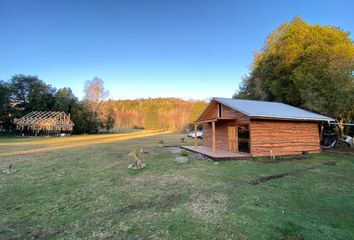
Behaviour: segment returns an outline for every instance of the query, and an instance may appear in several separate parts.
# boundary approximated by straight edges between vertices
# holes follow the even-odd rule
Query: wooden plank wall
[[[231,124],[227,121],[220,121],[215,123],[216,125],[215,124],[216,147],[217,149],[221,149],[227,151],[228,151],[228,126]],[[203,126],[203,145],[208,147],[212,147],[212,130],[211,123],[204,123]]]
[[[252,156],[270,156],[270,149],[273,155],[285,155],[300,154],[304,151],[311,152],[320,152],[320,142],[318,124],[311,122],[296,122],[274,121],[251,120],[250,127],[250,134],[251,152]]]
[[[221,118],[231,118],[236,120],[240,124],[248,124],[250,120],[250,118],[246,115],[231,108],[224,105],[221,105],[221,110],[222,108],[221,114]],[[202,114],[200,118],[198,119],[201,121],[207,120],[214,119],[218,118],[218,103],[214,101],[210,103],[210,104]]]
[[[248,124],[250,122],[250,118],[246,115],[231,108],[224,105],[221,106],[222,112],[222,118],[234,118],[236,121],[238,125],[244,124]]]
[[[216,121],[216,148],[228,151],[229,149],[228,130],[228,126],[233,125],[240,125],[249,124],[250,118],[242,113],[239,112],[224,105],[220,108],[222,109],[221,118],[231,118],[236,120],[220,120]],[[203,123],[203,145],[205,146],[212,147],[212,130],[211,123]],[[213,104],[211,108],[208,109],[208,113],[204,115],[204,119],[215,119],[218,113],[218,109],[217,104]]]
[[[230,122],[226,121],[218,121],[220,122],[216,122],[216,147],[217,149],[221,149],[225,151],[228,151],[229,146],[228,135],[228,127],[230,124]]]
[[[213,119],[217,118],[217,102],[213,101],[206,107],[206,108],[199,118],[196,120],[202,121],[206,120]]]
[[[205,123],[201,126],[203,126],[203,146],[212,147],[212,132],[211,123]]]

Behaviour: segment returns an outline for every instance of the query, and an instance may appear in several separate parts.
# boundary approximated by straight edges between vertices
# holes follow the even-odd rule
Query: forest
[[[102,79],[96,77],[91,80],[86,80],[84,88],[84,97],[81,101],[75,96],[70,88],[63,88],[57,89],[52,86],[47,84],[36,76],[18,74],[7,81],[0,81],[0,132],[7,134],[15,132],[15,120],[32,111],[63,111],[71,116],[71,118],[74,123],[74,133],[78,134],[85,133],[96,133],[100,131],[109,131],[114,128],[134,128],[170,130],[177,131],[185,130],[198,116],[204,109],[207,103],[204,101],[190,101],[174,98],[139,99],[133,100],[110,100],[108,91],[104,87],[104,83]]]

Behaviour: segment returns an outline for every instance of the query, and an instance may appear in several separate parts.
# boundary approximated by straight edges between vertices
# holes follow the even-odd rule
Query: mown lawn
[[[44,138],[42,137],[21,137],[15,136],[17,137],[13,136],[15,137],[1,136],[0,134],[0,143],[15,142],[26,142],[40,140]]]
[[[312,155],[307,159],[269,163],[262,159],[246,161],[229,161],[216,164],[212,161],[194,159],[187,163],[179,164],[174,161],[175,155],[157,146],[160,139],[169,145],[181,144],[181,134],[168,134],[116,142],[93,144],[30,154],[0,156],[0,170],[5,169],[12,163],[17,172],[13,174],[0,173],[0,239],[252,239],[354,239],[354,156],[324,153]],[[148,166],[139,171],[126,168],[131,161],[127,156],[130,151],[137,150],[143,147],[148,153],[142,161]],[[290,175],[253,185],[249,183],[257,178],[281,173],[291,173]],[[12,146],[0,144],[0,153],[21,150],[22,145]],[[335,160],[336,165],[321,164]],[[41,147],[46,146],[42,140]],[[24,149],[30,149],[27,144]]]

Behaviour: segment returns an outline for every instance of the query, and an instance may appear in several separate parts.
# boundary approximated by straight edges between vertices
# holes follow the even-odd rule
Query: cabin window
[[[222,116],[222,105],[220,102],[218,105],[218,118],[221,118]]]

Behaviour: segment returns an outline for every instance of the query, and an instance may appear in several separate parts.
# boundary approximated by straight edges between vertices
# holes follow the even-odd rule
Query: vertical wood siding
[[[203,126],[203,146],[211,147],[212,145],[212,134],[211,123],[204,123]]]
[[[224,151],[229,151],[228,129],[228,126],[233,125],[231,126],[235,126],[235,122],[233,121],[217,121],[215,127],[216,144],[216,148],[219,149],[226,150]],[[211,123],[204,123],[203,126],[203,145],[208,147],[212,147],[212,134]]]

